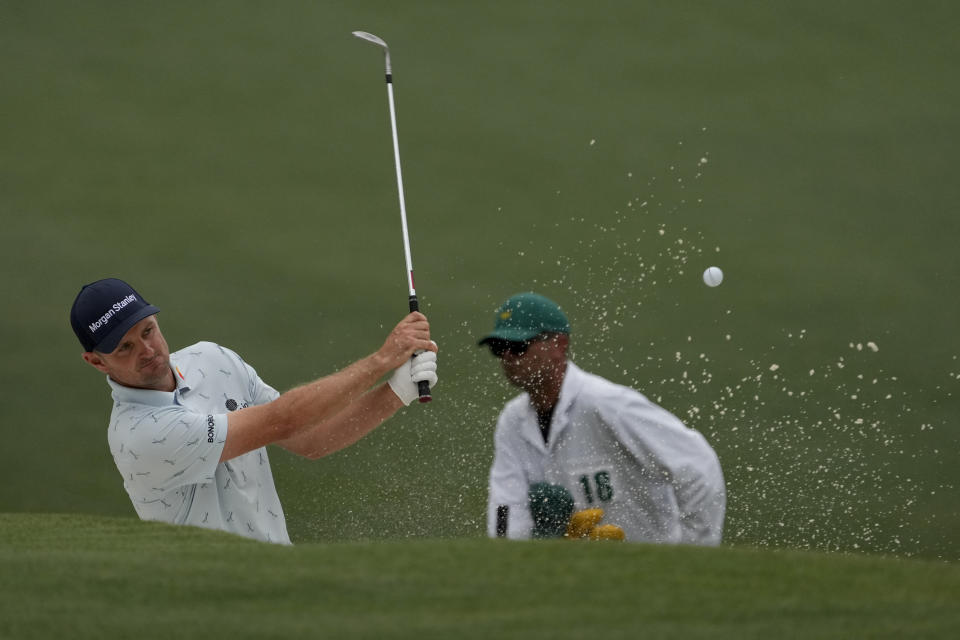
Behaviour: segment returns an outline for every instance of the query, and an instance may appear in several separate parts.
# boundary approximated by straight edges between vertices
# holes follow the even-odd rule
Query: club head
[[[383,48],[385,56],[385,65],[388,82],[391,82],[392,73],[389,49],[387,43],[379,37],[364,31],[354,31],[352,35],[377,45]]]
[[[353,31],[352,34],[356,37],[360,38],[373,43],[384,48],[384,49],[388,49],[388,46],[386,42],[380,38],[370,33],[362,31]]]

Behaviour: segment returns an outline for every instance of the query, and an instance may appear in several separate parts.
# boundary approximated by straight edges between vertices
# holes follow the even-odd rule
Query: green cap
[[[513,342],[520,342],[529,340],[543,333],[570,333],[570,324],[566,316],[557,304],[544,296],[530,292],[513,295],[496,310],[494,330],[477,343],[481,345],[493,340],[503,340]]]

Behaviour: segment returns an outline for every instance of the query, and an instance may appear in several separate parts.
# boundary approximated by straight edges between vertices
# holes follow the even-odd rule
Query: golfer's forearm
[[[289,438],[304,428],[309,428],[339,412],[368,389],[385,374],[409,360],[418,349],[437,351],[437,345],[430,340],[429,325],[424,315],[417,312],[411,312],[395,326],[380,349],[369,356],[354,363],[340,372],[292,390],[284,394],[273,403],[274,419]]]
[[[283,394],[274,403],[278,404],[275,408],[276,418],[280,423],[286,425],[285,432],[292,435],[304,429],[308,429],[340,412],[378,381],[389,369],[379,364],[380,360],[375,354],[356,362],[336,373],[295,388]]]
[[[402,402],[385,383],[366,393],[337,414],[290,438],[276,443],[290,451],[312,459],[323,457],[353,444],[381,424],[403,406]]]
[[[292,438],[341,412],[390,369],[379,355],[374,354],[352,364],[341,371],[288,391],[275,400],[267,404],[247,408],[230,414],[228,432],[221,460],[227,460],[271,443]]]

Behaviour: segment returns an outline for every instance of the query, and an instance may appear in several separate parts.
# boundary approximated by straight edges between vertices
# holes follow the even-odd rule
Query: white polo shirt
[[[489,478],[488,534],[496,535],[497,506],[509,506],[507,537],[530,538],[533,523],[528,504],[528,490],[531,483],[548,482],[566,487],[574,498],[576,510],[599,507],[606,511],[602,523],[620,525],[629,541],[715,545],[721,541],[727,494],[719,461],[704,437],[638,392],[585,372],[569,361],[551,423],[548,442],[544,442],[529,395],[524,393],[511,400],[501,412],[495,434],[495,455]]]
[[[255,371],[234,352],[211,342],[201,342],[169,355],[177,386],[173,393],[124,387],[107,377],[115,401],[107,434],[110,449],[133,505],[141,519],[222,530],[263,541],[290,544],[282,508],[276,490],[266,450],[261,448],[219,464],[228,429],[228,413],[248,406],[268,403],[280,394],[261,380]]]

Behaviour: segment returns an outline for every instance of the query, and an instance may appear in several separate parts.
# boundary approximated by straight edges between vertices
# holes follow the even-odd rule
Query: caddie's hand
[[[405,405],[409,405],[419,397],[418,386],[419,381],[427,381],[431,388],[438,382],[437,372],[437,345],[431,341],[434,350],[420,352],[412,358],[408,359],[395,370],[388,382],[391,389]]]
[[[411,312],[395,326],[388,336],[378,353],[386,369],[395,369],[411,358],[417,351],[437,351],[437,346],[430,338],[430,327],[426,316],[419,312]]]

